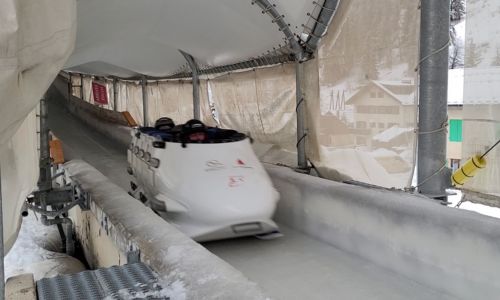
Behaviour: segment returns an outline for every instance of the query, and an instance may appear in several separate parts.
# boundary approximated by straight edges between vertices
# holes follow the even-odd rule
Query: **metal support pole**
[[[40,154],[39,169],[40,171],[38,183],[38,187],[40,191],[46,191],[51,190],[52,186],[51,162],[50,155],[49,137],[48,116],[48,105],[46,100],[43,97],[40,101],[40,116],[39,114],[40,122]]]
[[[117,102],[118,94],[117,85],[118,79],[115,77],[113,80],[113,103],[114,111],[118,111],[117,105],[118,101]]]
[[[304,98],[302,90],[302,80],[304,71],[302,62],[300,60],[300,56],[296,61],[296,107],[297,129],[297,149],[298,169],[306,169],[308,165],[307,166],[307,161],[305,147],[306,136],[305,123],[305,106]]]
[[[184,57],[188,63],[190,67],[192,72],[193,92],[193,115],[194,119],[200,120],[200,103],[199,80],[199,73],[198,66],[194,58],[189,54],[181,50],[179,50]]]
[[[68,101],[69,103],[71,99],[73,86],[72,85],[72,73],[68,73],[69,77],[68,86]]]
[[[148,115],[149,111],[147,87],[147,80],[145,76],[143,74],[141,82],[142,91],[143,109],[143,126],[148,126]]]
[[[2,192],[1,175],[1,165],[0,168],[0,258],[1,256],[0,263],[0,300],[4,300],[5,298],[5,282],[4,261],[4,240],[3,231],[4,227],[3,218],[3,208],[2,210],[3,202]]]
[[[84,100],[84,89],[83,91],[84,85],[83,74],[80,74],[80,96],[81,100]]]
[[[420,74],[419,99],[418,172],[418,186],[419,192],[430,197],[442,199],[446,195],[445,189],[450,186],[450,180],[446,173],[446,138],[447,104],[448,60],[449,26],[449,19],[450,1],[421,0],[420,42],[420,62],[419,66]]]

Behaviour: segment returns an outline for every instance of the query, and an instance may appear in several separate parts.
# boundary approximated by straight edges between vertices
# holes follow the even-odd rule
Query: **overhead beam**
[[[434,198],[441,199],[445,197],[445,189],[450,186],[450,179],[447,175],[446,160],[446,148],[447,100],[448,68],[449,19],[450,1],[422,0],[421,5],[420,40],[420,54],[419,73],[420,77],[419,88],[418,152],[418,162],[417,179],[419,192]]]
[[[317,48],[321,39],[326,33],[329,25],[334,16],[335,13],[340,2],[340,0],[325,0],[323,4],[321,4],[317,1],[313,1],[313,5],[314,4],[321,7],[320,12],[316,18],[308,14],[315,24],[308,34],[308,38],[305,45],[306,51],[311,56]]]
[[[303,57],[301,56],[303,49],[300,45],[292,32],[289,27],[287,22],[284,19],[284,15],[280,14],[276,8],[276,5],[272,4],[267,0],[253,0],[251,4],[256,4],[262,9],[262,13],[266,13],[271,17],[272,23],[274,23],[278,26],[280,31],[285,35],[285,38],[291,49],[296,56],[295,59],[300,59]]]
[[[201,117],[200,112],[200,101],[199,78],[199,69],[197,64],[193,56],[181,50],[179,50],[186,60],[191,70],[192,79],[193,97],[193,115],[194,119],[200,120]]]

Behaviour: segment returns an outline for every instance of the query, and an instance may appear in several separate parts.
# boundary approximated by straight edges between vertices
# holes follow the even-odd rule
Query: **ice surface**
[[[345,252],[307,236],[295,230],[280,224],[284,237],[277,239],[265,241],[249,238],[212,242],[203,244],[208,249],[231,264],[246,275],[252,280],[257,282],[276,299],[427,299],[453,299],[450,297],[436,292],[398,274],[379,267],[359,257]]]

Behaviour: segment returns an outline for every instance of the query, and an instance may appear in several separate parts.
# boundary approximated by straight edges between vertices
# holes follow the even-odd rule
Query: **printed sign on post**
[[[94,102],[100,104],[104,105],[108,104],[108,102],[107,89],[105,84],[93,81],[92,84],[92,88],[94,100]]]

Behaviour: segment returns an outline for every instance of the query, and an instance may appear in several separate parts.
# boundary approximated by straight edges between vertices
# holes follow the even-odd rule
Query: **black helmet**
[[[156,121],[154,127],[159,130],[167,130],[172,128],[176,125],[175,124],[171,118],[166,117],[162,117]]]
[[[195,119],[191,119],[193,120],[190,120],[183,125],[183,132],[186,134],[188,134],[200,132],[205,132],[206,128],[206,126],[200,121]]]

